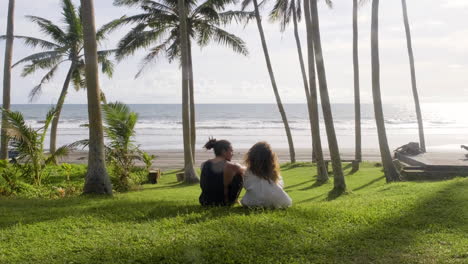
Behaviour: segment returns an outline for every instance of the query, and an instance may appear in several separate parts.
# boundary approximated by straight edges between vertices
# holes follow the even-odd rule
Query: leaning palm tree
[[[193,167],[195,140],[195,117],[193,67],[191,52],[194,42],[203,48],[212,41],[232,48],[235,52],[245,55],[249,54],[245,44],[240,38],[220,28],[234,20],[238,22],[247,21],[254,16],[251,12],[235,11],[224,11],[226,5],[234,3],[234,0],[226,0],[220,1],[208,0],[199,4],[192,0],[186,0],[180,3],[176,0],[153,1],[147,0],[115,0],[114,4],[120,6],[138,6],[144,13],[115,20],[114,28],[128,24],[136,25],[119,43],[116,57],[120,60],[140,49],[150,48],[150,53],[143,59],[141,67],[136,75],[138,78],[148,66],[156,60],[158,56],[165,55],[171,63],[179,58],[182,68],[182,73],[187,82],[183,81],[183,87],[188,84],[187,101],[185,107],[185,88],[183,88],[183,123],[188,122],[185,126],[189,133],[184,136],[184,154],[188,148],[192,155],[185,154],[185,168]],[[181,47],[183,38],[182,25],[186,24],[187,49]],[[197,175],[191,172],[186,174],[186,181],[194,182],[198,180]],[[186,50],[187,61],[182,56]],[[186,108],[188,112],[188,117],[184,117]],[[182,5],[186,15],[181,11]]]
[[[97,38],[95,26],[94,5],[93,0],[81,0],[84,50],[85,60],[85,70],[88,104],[89,126],[89,142],[88,165],[87,175],[85,180],[84,193],[89,194],[112,194],[112,188],[107,170],[106,171],[104,136],[102,123],[101,106],[98,67]]]
[[[426,150],[423,123],[422,115],[420,105],[416,79],[415,65],[412,44],[411,32],[409,23],[407,7],[406,0],[402,0],[403,16],[406,35],[408,53],[410,65],[411,77],[412,88],[413,96],[415,104],[415,109],[417,117],[419,135],[420,145],[421,150],[425,152]]]
[[[40,17],[32,16],[27,16],[31,22],[35,23],[52,41],[25,36],[14,36],[18,39],[23,40],[26,45],[35,48],[40,46],[44,51],[30,55],[16,62],[12,67],[25,63],[22,74],[23,77],[30,75],[39,70],[47,70],[47,72],[43,77],[38,85],[34,87],[30,93],[30,101],[34,100],[41,92],[44,84],[52,80],[56,73],[64,63],[69,63],[68,72],[65,78],[60,95],[57,102],[56,107],[57,112],[51,126],[50,143],[50,152],[54,153],[56,149],[57,131],[60,115],[71,82],[76,90],[78,90],[86,87],[84,80],[84,65],[85,67],[83,52],[83,30],[81,16],[78,10],[70,0],[62,0],[62,14],[64,17],[65,27],[63,29],[49,20]],[[98,60],[101,65],[102,72],[112,77],[113,69],[113,63],[107,58],[114,50],[104,50],[98,52]],[[97,33],[97,41],[103,40],[106,33],[109,29],[108,25],[101,28]]]
[[[311,124],[312,130],[313,146],[315,154],[317,165],[317,182],[325,182],[329,180],[327,168],[325,165],[320,136],[319,116],[318,107],[318,99],[316,83],[315,64],[314,48],[313,33],[311,13],[310,4],[309,0],[303,0],[307,39],[308,57],[309,84],[310,94],[310,109],[312,116],[313,124]]]
[[[14,16],[15,0],[9,0],[8,16],[7,29],[6,39],[4,67],[3,90],[3,102],[2,107],[7,110],[11,109],[10,108],[11,78],[11,71],[13,48],[13,43],[14,21]],[[6,116],[2,114],[1,130],[0,147],[0,160],[6,160],[8,157],[8,140],[5,129],[6,129],[7,121]]]
[[[279,21],[280,27],[281,32],[284,32],[291,21],[291,17],[292,18],[294,34],[298,55],[299,62],[301,71],[302,79],[305,92],[308,109],[309,118],[311,130],[311,137],[312,135],[313,119],[309,88],[303,55],[302,50],[299,34],[298,23],[301,19],[302,15],[301,4],[300,0],[297,0],[297,5],[295,0],[287,1],[289,0],[277,0],[270,14],[270,20],[274,22]],[[312,161],[315,161],[313,146],[312,142]]]
[[[294,145],[291,132],[285,111],[280,97],[275,78],[273,71],[269,54],[266,42],[262,24],[259,10],[259,6],[257,0],[244,0],[242,3],[242,10],[245,10],[246,7],[252,3],[254,8],[255,17],[257,24],[266,63],[270,78],[270,81],[273,89],[277,104],[285,129],[289,147],[290,160],[293,164],[295,161],[295,152]]]
[[[333,121],[333,117],[331,107],[329,96],[323,55],[322,51],[320,31],[318,12],[317,4],[317,0],[311,0],[311,9],[312,26],[314,46],[317,70],[318,76],[322,110],[326,129],[328,142],[333,170],[334,178],[334,190],[339,193],[345,191],[346,187],[338,144]]]
[[[371,41],[372,77],[372,90],[373,94],[374,108],[379,144],[382,162],[387,182],[398,181],[400,180],[400,173],[397,171],[393,162],[388,143],[386,132],[380,88],[380,66],[379,51],[378,26],[379,18],[378,14],[379,8],[379,0],[373,0],[372,5]]]

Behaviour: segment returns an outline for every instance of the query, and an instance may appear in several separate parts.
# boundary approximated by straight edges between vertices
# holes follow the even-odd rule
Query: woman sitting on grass
[[[245,170],[241,165],[231,162],[233,155],[233,150],[230,142],[226,140],[217,140],[211,137],[204,147],[208,150],[213,149],[216,157],[203,163],[201,167],[201,175],[200,184],[202,192],[199,198],[200,204],[206,206],[231,206],[236,202],[242,189],[243,180],[242,177]]]
[[[248,207],[284,208],[292,206],[292,200],[283,189],[283,181],[280,175],[278,162],[276,154],[272,151],[270,145],[265,142],[258,142],[247,152],[245,162],[247,169],[244,176],[244,188],[246,189],[246,193],[241,201],[241,205]]]

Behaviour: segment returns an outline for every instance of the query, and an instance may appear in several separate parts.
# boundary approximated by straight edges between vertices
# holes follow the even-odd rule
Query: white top
[[[246,189],[246,193],[242,199],[241,202],[242,205],[248,207],[261,207],[284,208],[292,206],[292,200],[288,195],[283,189],[284,182],[280,176],[278,183],[270,182],[253,174],[250,170],[247,170],[244,175],[244,188]]]

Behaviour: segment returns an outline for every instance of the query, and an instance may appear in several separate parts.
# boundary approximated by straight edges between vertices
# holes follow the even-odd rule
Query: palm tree
[[[270,78],[271,83],[275,96],[277,104],[285,129],[287,137],[289,147],[290,159],[293,164],[295,161],[295,151],[291,132],[285,111],[279,94],[276,82],[271,63],[262,25],[257,0],[244,0],[242,3],[242,11],[251,3],[253,3],[255,15],[256,20],[261,40],[263,50],[266,63]]]
[[[98,67],[97,39],[95,27],[94,4],[93,0],[81,0],[84,48],[85,62],[85,70],[88,104],[89,126],[89,144],[88,169],[85,181],[84,194],[112,194],[112,188],[106,168],[105,159],[104,136],[102,122],[100,93]]]
[[[352,171],[355,172],[359,170],[359,165],[362,159],[362,150],[361,123],[361,118],[360,95],[360,84],[359,73],[358,34],[358,14],[359,0],[353,0],[353,60],[354,82],[354,90],[355,124],[355,161],[353,162],[353,166]]]
[[[191,161],[186,154],[185,161],[185,167],[193,167],[196,137],[194,91],[192,53],[192,42],[196,42],[199,46],[204,47],[211,41],[230,47],[236,52],[244,55],[248,54],[245,43],[238,37],[220,28],[233,20],[240,22],[247,21],[254,16],[251,12],[235,11],[224,11],[226,5],[234,3],[234,0],[208,0],[197,5],[196,1],[188,0],[182,3],[175,0],[154,1],[144,0],[115,0],[114,4],[120,6],[138,6],[145,12],[133,16],[120,18],[115,21],[114,28],[127,24],[137,24],[119,43],[116,57],[120,60],[129,55],[133,54],[136,50],[156,45],[150,48],[150,53],[142,60],[142,66],[135,77],[140,76],[147,67],[156,60],[163,53],[171,62],[177,59],[181,59],[182,71],[187,70],[183,75],[187,80],[188,90],[187,95],[188,123],[188,136],[191,140],[183,139],[190,143],[184,144],[184,150],[190,147]],[[184,21],[187,27],[187,59],[186,64],[182,63],[182,45],[181,28]],[[181,20],[180,4],[185,5],[186,15],[185,19]],[[194,174],[193,179],[186,178],[187,181],[198,182],[198,177]]]
[[[374,109],[377,128],[379,144],[385,175],[387,182],[398,181],[400,180],[400,175],[393,163],[392,158],[388,144],[386,133],[380,88],[380,65],[379,52],[378,25],[379,19],[378,15],[379,7],[379,0],[373,0],[372,5],[372,14],[371,37],[371,48],[372,70],[372,88],[374,105]]]
[[[184,169],[184,177],[186,182],[192,183],[199,182],[199,180],[194,169],[194,160],[191,140],[193,139],[190,134],[192,122],[190,120],[191,117],[189,112],[190,96],[190,76],[191,74],[189,54],[189,38],[187,20],[187,9],[183,0],[178,0],[179,23],[180,29],[179,35],[180,39],[180,51],[182,70],[182,109],[184,150],[184,158],[186,163]]]
[[[312,128],[313,124],[310,95],[309,87],[307,77],[300,39],[299,34],[298,27],[298,23],[301,19],[302,10],[301,9],[301,4],[300,0],[298,0],[296,5],[296,0],[292,0],[288,2],[288,0],[277,0],[270,14],[270,19],[273,21],[279,21],[280,25],[280,29],[283,33],[285,31],[286,27],[291,21],[291,16],[292,18],[294,31],[294,35],[296,43],[298,55],[302,78],[304,88],[307,102],[309,118],[311,130],[311,137],[312,135]],[[312,161],[315,161],[314,150],[312,142]]]
[[[310,105],[309,110],[312,114],[313,125],[311,125],[312,129],[313,146],[316,158],[317,166],[317,182],[325,182],[329,180],[327,168],[325,165],[320,136],[319,116],[318,107],[318,99],[316,83],[315,66],[314,46],[312,22],[310,4],[309,0],[304,0],[304,11],[307,37],[308,59],[309,82],[310,94]]]
[[[14,18],[15,0],[9,0],[8,16],[7,29],[5,52],[4,68],[3,89],[3,102],[2,107],[7,110],[10,110],[11,76],[11,69],[13,49]],[[0,160],[4,160],[8,159],[8,140],[5,129],[7,124],[7,120],[5,114],[2,114],[1,132],[0,145]]]
[[[416,79],[415,65],[412,45],[412,41],[407,9],[406,0],[402,0],[403,16],[406,35],[407,44],[411,75],[411,79],[413,96],[415,104],[415,109],[417,117],[420,145],[421,150],[425,152],[426,148],[424,134],[423,122],[418,93]]]
[[[71,81],[77,91],[78,90],[86,87],[83,76],[84,72],[84,60],[82,52],[83,48],[83,29],[80,13],[70,0],[62,0],[62,12],[66,27],[63,29],[49,20],[40,17],[32,16],[27,16],[31,22],[35,23],[52,41],[44,40],[26,36],[15,36],[15,38],[23,40],[25,44],[34,48],[41,47],[44,51],[30,55],[20,60],[12,66],[14,67],[20,64],[27,63],[24,67],[22,74],[23,77],[33,74],[38,70],[45,70],[49,71],[43,77],[39,84],[33,88],[30,94],[30,101],[34,100],[41,92],[44,84],[50,81],[63,63],[69,63],[68,70],[61,92],[56,105],[57,112],[51,126],[50,145],[50,152],[54,153],[56,149],[57,131],[60,115]],[[101,71],[111,77],[113,72],[113,63],[107,58],[114,50],[104,50],[98,52],[98,60],[101,65]],[[106,25],[97,32],[97,40],[101,42],[109,29],[109,25]]]
[[[319,21],[317,4],[317,0],[311,0],[311,13],[314,47],[316,62],[319,84],[321,103],[324,119],[330,153],[334,176],[334,190],[340,192],[344,191],[346,187],[341,161],[339,149],[336,135],[333,121],[333,117],[331,107],[328,90],[324,61],[322,50],[321,41]]]

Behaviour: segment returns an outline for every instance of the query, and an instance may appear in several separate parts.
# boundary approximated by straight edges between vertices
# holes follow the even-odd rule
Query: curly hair
[[[277,183],[280,177],[280,171],[277,156],[272,150],[270,145],[266,142],[259,142],[252,146],[247,153],[244,161],[247,167],[251,172],[259,177],[271,182]]]

